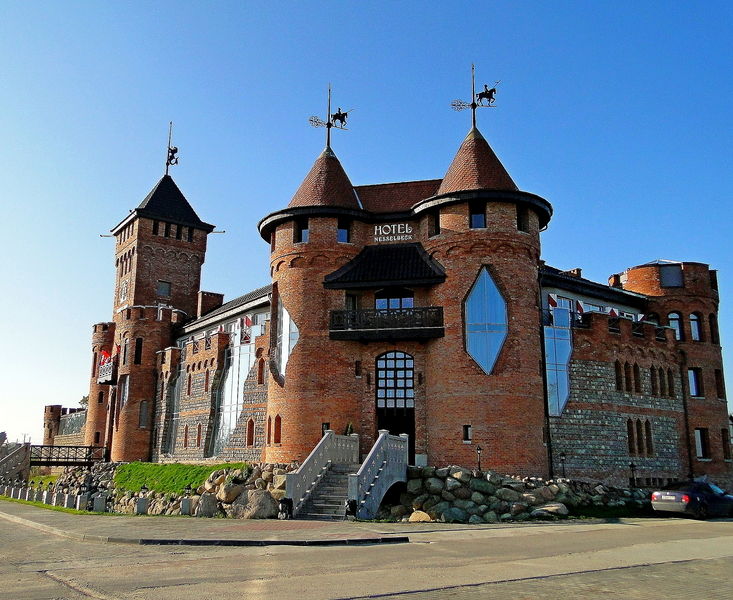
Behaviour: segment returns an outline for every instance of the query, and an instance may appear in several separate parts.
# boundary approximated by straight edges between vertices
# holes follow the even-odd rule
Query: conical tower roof
[[[300,186],[289,204],[288,208],[312,206],[325,206],[355,209],[360,209],[358,200],[352,185],[341,164],[330,147],[326,147],[316,160],[311,170]]]
[[[484,189],[517,191],[518,188],[488,143],[476,127],[472,128],[462,143],[447,172],[436,194],[440,195],[460,191]]]
[[[213,226],[203,222],[198,216],[172,178],[166,173],[158,182],[135,210],[138,216],[179,223],[210,231]]]

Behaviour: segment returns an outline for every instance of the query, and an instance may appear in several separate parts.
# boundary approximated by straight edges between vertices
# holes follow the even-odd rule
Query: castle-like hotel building
[[[112,461],[163,461],[246,460],[284,462],[304,460],[326,430],[359,433],[362,456],[370,450],[380,428],[409,435],[411,460],[416,464],[473,466],[479,444],[484,466],[515,474],[585,476],[620,484],[629,482],[631,462],[641,483],[652,485],[671,479],[706,474],[725,485],[733,485],[733,466],[717,320],[718,298],[716,272],[700,262],[654,261],[611,276],[607,286],[581,277],[580,269],[560,271],[541,261],[540,235],[553,216],[549,201],[519,189],[475,126],[468,134],[442,179],[354,187],[330,147],[324,150],[286,208],[263,217],[257,228],[270,249],[271,284],[223,304],[223,295],[199,290],[210,225],[200,219],[169,175],[165,175],[136,209],[114,228],[116,281],[111,321],[93,326],[89,402],[85,423],[78,413],[61,415],[60,406],[46,407],[45,443],[107,446]]]

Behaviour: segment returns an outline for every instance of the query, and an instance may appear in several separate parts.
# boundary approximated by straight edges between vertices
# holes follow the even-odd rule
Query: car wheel
[[[694,516],[696,519],[703,520],[707,519],[708,515],[708,511],[706,505],[702,504],[699,504],[697,508],[695,509]]]

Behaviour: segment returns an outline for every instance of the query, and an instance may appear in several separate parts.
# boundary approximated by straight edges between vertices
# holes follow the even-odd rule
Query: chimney
[[[198,293],[197,312],[196,316],[199,318],[208,313],[223,305],[224,294],[200,291]]]

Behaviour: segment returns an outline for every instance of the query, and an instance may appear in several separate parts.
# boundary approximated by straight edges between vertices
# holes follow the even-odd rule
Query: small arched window
[[[185,425],[184,430],[184,435],[183,446],[184,448],[188,448],[188,437],[189,429],[188,425]]]
[[[264,359],[260,358],[258,362],[257,375],[257,384],[260,385],[264,384]]]
[[[192,385],[192,375],[189,373],[187,380],[187,395],[191,395]]]
[[[659,380],[659,396],[667,396],[667,387],[666,383],[667,383],[664,369],[660,367],[658,370]]]
[[[672,312],[668,314],[668,325],[674,330],[675,340],[682,340],[684,339],[682,327],[682,315],[678,312]]]
[[[651,394],[654,396],[657,396],[659,392],[658,387],[657,370],[655,366],[650,367]]]
[[[210,371],[207,369],[205,373],[205,380],[204,391],[207,392],[209,391],[210,377]]]
[[[669,396],[672,397],[675,395],[675,388],[673,371],[670,367],[667,371],[667,391]]]
[[[717,317],[713,312],[709,316],[710,341],[714,344],[720,344],[718,325]]]
[[[197,430],[196,447],[199,448],[201,447],[202,435],[202,425],[199,423],[197,426]]]
[[[274,422],[274,426],[273,439],[274,444],[281,444],[281,419],[280,415],[276,415]]]
[[[635,420],[636,430],[636,439],[637,455],[643,455],[645,451],[643,433],[643,427],[640,419]]]
[[[624,387],[623,382],[623,370],[620,361],[616,360],[615,363],[615,378],[616,390],[623,391]]]
[[[254,446],[254,431],[255,425],[253,419],[249,419],[247,424],[246,437],[246,446]]]
[[[98,394],[98,398],[97,400],[98,404],[102,404],[104,401],[104,391],[99,391]]]
[[[634,381],[634,390],[637,394],[642,392],[641,377],[640,369],[637,363],[634,363],[633,367]]]
[[[631,365],[627,362],[625,362],[624,367],[625,389],[628,392],[632,392],[633,388],[632,373]]]
[[[629,455],[636,455],[635,431],[634,426],[632,419],[627,419],[627,435]]]
[[[646,452],[647,456],[653,456],[653,448],[652,433],[651,424],[649,420],[645,420],[645,432]]]
[[[701,316],[697,313],[692,313],[690,316],[690,333],[692,341],[703,341],[702,330],[702,320]]]
[[[272,420],[270,416],[268,416],[267,423],[267,443],[268,445],[272,443],[272,434],[271,436],[272,430]]]

